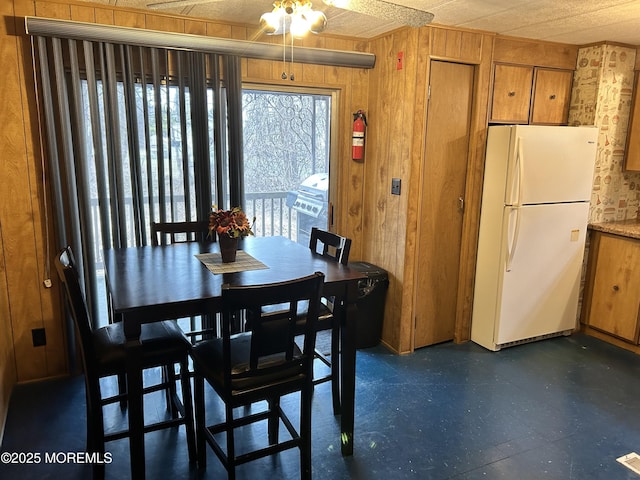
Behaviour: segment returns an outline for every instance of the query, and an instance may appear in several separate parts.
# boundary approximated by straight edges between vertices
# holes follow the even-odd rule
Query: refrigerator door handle
[[[519,207],[511,207],[509,214],[507,217],[507,227],[506,232],[507,238],[506,247],[507,245],[506,260],[506,271],[511,272],[511,267],[516,250],[520,226],[520,211]],[[515,214],[515,224],[513,230],[513,234],[511,227],[512,223],[511,219],[513,214]]]
[[[517,198],[515,206],[521,206],[522,202],[522,183],[524,176],[524,160],[523,141],[521,137],[517,137],[517,154],[516,158],[517,174],[516,182],[517,192]]]

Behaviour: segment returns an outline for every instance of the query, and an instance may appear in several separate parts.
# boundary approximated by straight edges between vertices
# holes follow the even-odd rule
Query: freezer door
[[[503,267],[501,286],[498,293],[499,310],[497,314],[494,336],[498,345],[574,329],[576,325],[578,297],[585,241],[589,203],[569,203],[564,204],[525,206],[518,208],[505,207],[503,234],[506,238],[502,257]]]
[[[511,131],[505,200],[505,204],[512,205],[584,201],[588,201],[591,195],[596,154],[598,129],[594,127],[542,126],[523,126],[511,126]]]

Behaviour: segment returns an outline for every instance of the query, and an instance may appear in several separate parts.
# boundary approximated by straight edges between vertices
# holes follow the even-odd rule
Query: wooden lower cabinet
[[[640,240],[598,232],[592,232],[589,262],[589,273],[585,293],[584,323],[589,327],[617,338],[637,345],[639,337],[640,276],[638,272],[640,268]]]

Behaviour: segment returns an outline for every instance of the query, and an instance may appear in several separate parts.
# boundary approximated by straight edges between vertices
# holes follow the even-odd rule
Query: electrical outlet
[[[45,330],[44,328],[41,328],[37,329],[32,329],[32,336],[33,346],[35,347],[42,346],[46,345],[46,335]]]
[[[400,195],[401,191],[401,179],[397,178],[392,178],[391,193],[393,195]]]

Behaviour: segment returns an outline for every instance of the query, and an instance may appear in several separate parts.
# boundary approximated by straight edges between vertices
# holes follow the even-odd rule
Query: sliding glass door
[[[328,229],[330,218],[330,206],[329,183],[332,124],[332,106],[335,101],[335,92],[304,89],[275,90],[271,88],[246,86],[243,90],[244,192],[243,207],[250,217],[256,216],[255,234],[261,236],[281,235],[308,246],[308,235],[312,226]]]

